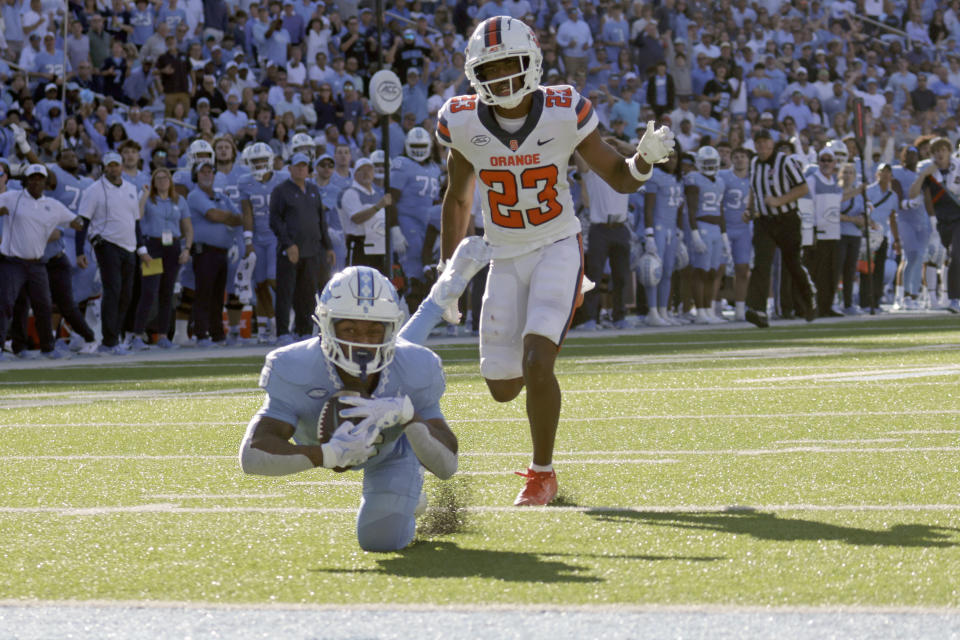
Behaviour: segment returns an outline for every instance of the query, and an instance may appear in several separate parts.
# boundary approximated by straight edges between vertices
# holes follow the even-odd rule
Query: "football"
[[[355,391],[345,390],[341,390],[331,396],[322,409],[318,420],[317,431],[317,438],[321,444],[328,442],[336,430],[344,420],[340,415],[341,410],[350,407],[340,402],[340,398],[346,395],[365,395]]]

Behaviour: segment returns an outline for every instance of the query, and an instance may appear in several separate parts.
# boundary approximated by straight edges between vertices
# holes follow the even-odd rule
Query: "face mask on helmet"
[[[468,42],[464,68],[465,74],[482,102],[488,105],[514,108],[520,104],[524,97],[538,89],[542,73],[542,55],[536,38],[529,26],[519,20],[503,17],[493,17],[479,24]],[[503,68],[508,66],[507,61],[513,61],[513,70],[503,74]],[[509,88],[503,96],[505,86]]]
[[[718,172],[720,164],[720,159],[718,151],[712,147],[708,146],[700,149],[697,154],[696,161],[697,170],[704,175],[709,176],[715,175]]]
[[[421,127],[415,127],[408,132],[405,141],[405,151],[407,156],[419,162],[423,162],[429,158],[432,148],[432,140],[429,133]]]
[[[349,267],[332,277],[318,297],[314,318],[320,330],[322,353],[336,366],[352,376],[364,378],[383,369],[391,363],[395,352],[396,336],[403,318],[398,294],[392,284],[379,272],[368,267]],[[384,334],[380,343],[355,342],[337,337],[336,324],[343,320],[357,320],[377,322],[384,324]]]

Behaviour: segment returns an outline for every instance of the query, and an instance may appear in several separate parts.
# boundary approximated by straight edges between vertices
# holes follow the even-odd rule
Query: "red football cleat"
[[[526,486],[518,495],[514,503],[515,506],[544,506],[550,503],[556,496],[558,489],[558,485],[555,471],[543,472],[537,472],[528,468],[526,472],[514,472],[519,476],[527,478]]]

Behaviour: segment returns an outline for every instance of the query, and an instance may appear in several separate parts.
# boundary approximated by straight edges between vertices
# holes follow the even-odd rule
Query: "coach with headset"
[[[87,221],[88,228],[85,234],[81,232],[77,234],[77,255],[83,255],[84,240],[88,236],[96,254],[102,283],[101,321],[103,340],[99,349],[101,353],[125,354],[126,350],[120,342],[122,326],[132,299],[137,259],[137,222],[140,216],[138,187],[123,179],[122,159],[118,153],[110,152],[103,156],[103,175],[83,192],[78,211],[79,216]]]

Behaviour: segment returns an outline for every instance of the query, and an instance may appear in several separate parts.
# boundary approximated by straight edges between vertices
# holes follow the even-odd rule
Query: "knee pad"
[[[411,543],[415,534],[415,520],[412,514],[408,515],[394,513],[372,521],[362,523],[358,521],[357,530],[357,537],[359,545],[363,550],[373,552],[389,552],[401,550]]]

